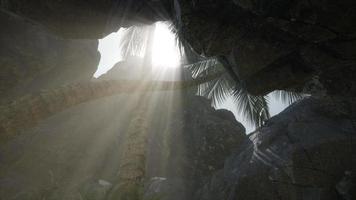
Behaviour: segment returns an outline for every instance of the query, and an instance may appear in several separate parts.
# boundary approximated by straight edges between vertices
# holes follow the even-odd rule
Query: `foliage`
[[[239,112],[252,124],[253,124],[257,127],[262,126],[265,120],[266,120],[270,117],[268,105],[268,100],[267,102],[266,96],[254,96],[249,94],[245,88],[240,85],[239,85],[237,86],[236,86],[233,92],[233,96],[237,107]]]
[[[296,101],[301,100],[304,96],[303,94],[290,91],[279,90],[275,90],[277,91],[272,92],[272,96],[286,104],[290,105],[291,104]]]
[[[190,70],[194,78],[208,77],[215,74],[222,74],[214,79],[208,79],[205,83],[198,85],[198,95],[200,95],[211,99],[214,106],[223,103],[227,97],[233,97],[235,101],[238,111],[246,118],[248,122],[258,127],[262,125],[264,121],[270,117],[268,105],[268,101],[266,96],[256,96],[250,95],[244,86],[243,82],[231,76],[226,69],[226,63],[221,63],[218,57],[208,58],[198,54],[186,43],[181,35],[179,30],[176,29],[176,25],[172,25],[168,27],[176,36],[176,44],[180,51],[181,55],[185,57],[188,63],[184,68]],[[147,41],[146,35],[148,35],[147,29],[138,27],[130,27],[125,33],[122,40],[121,47],[125,51],[125,56],[130,55],[137,55],[138,52],[146,48],[144,45]],[[302,98],[304,96],[295,92],[285,91],[275,91],[273,96],[285,103],[290,104]]]
[[[204,96],[212,100],[213,104],[216,105],[224,101],[226,97],[230,96],[232,91],[231,88],[233,87],[234,83],[230,78],[227,73],[223,73],[220,77],[200,85],[199,84],[198,91],[198,95]],[[224,72],[224,69],[220,63],[215,59],[209,59],[192,64],[186,66],[192,73],[194,78],[206,76],[212,74],[216,74],[220,72]]]
[[[206,97],[212,100],[213,105],[217,106],[219,104],[224,102],[228,96],[232,96],[234,99],[238,110],[247,120],[249,122],[257,127],[262,125],[264,120],[267,120],[270,116],[268,110],[268,102],[265,96],[254,96],[249,94],[241,82],[237,83],[230,77],[228,73],[225,73],[216,79],[206,83],[199,85],[198,90],[198,94]],[[221,63],[215,58],[212,58],[192,64],[187,66],[191,71],[194,77],[205,76],[208,74],[216,73],[225,70]]]
[[[211,81],[205,83],[198,86],[198,94],[211,99],[214,106],[223,103],[226,99],[228,97],[232,96],[236,104],[238,112],[241,113],[248,122],[258,127],[262,125],[264,121],[270,118],[268,100],[267,96],[254,96],[248,93],[242,81],[236,82],[227,72],[226,74],[225,67],[215,58],[209,58],[186,66],[192,73],[194,78],[208,75],[209,74],[215,74],[222,71],[225,71],[221,76]],[[279,90],[274,92],[272,96],[286,104],[290,104],[303,98],[303,95],[299,93],[288,91]]]
[[[143,58],[145,51],[149,33],[153,29],[147,28],[147,26],[132,26],[122,31],[124,32],[121,38],[119,46],[120,46],[122,56],[126,61],[127,57],[134,56],[142,56]]]

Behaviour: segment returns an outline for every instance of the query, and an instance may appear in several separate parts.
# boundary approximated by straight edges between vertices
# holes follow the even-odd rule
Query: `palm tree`
[[[226,100],[227,97],[232,96],[234,99],[238,110],[249,123],[255,125],[255,127],[259,127],[270,117],[268,105],[268,98],[264,95],[255,96],[248,93],[244,83],[234,71],[233,68],[225,56],[218,56],[210,58],[205,57],[196,53],[185,39],[182,29],[181,9],[179,1],[175,1],[175,17],[173,20],[173,25],[170,26],[171,30],[175,33],[179,48],[184,50],[182,50],[190,63],[186,67],[191,70],[193,77],[199,77],[203,75],[224,71],[225,73],[221,74],[221,76],[204,84],[200,84],[198,87],[198,94],[212,100],[212,104],[216,106]],[[304,97],[304,95],[290,91],[277,91],[273,93],[275,97],[285,103],[290,104]]]
[[[226,72],[217,78],[208,82],[198,85],[198,94],[212,100],[212,104],[215,106],[225,101],[227,97],[233,96],[238,110],[249,122],[257,127],[263,125],[264,121],[270,118],[268,103],[268,98],[264,95],[256,96],[249,94],[244,84],[232,70],[231,66],[225,66],[229,65],[224,57],[218,57],[208,58],[200,57],[200,61],[194,63],[186,66],[187,68],[191,70],[193,77],[199,77],[220,72]],[[274,97],[285,103],[291,104],[292,103],[303,98],[303,95],[295,92],[287,91],[275,91],[273,93]],[[193,53],[195,52],[189,51]]]
[[[148,117],[149,104],[150,95],[147,93],[142,93],[138,95],[139,101],[134,109],[134,116],[128,128],[124,141],[124,145],[121,162],[116,183],[110,192],[107,199],[110,200],[136,200],[143,199],[139,189],[143,187],[143,182],[145,173],[146,161],[146,153],[148,132],[147,131],[149,126]],[[155,28],[155,24],[147,27],[131,27],[125,34],[121,43],[121,47],[124,51],[123,57],[126,58],[137,54],[144,50],[144,65],[140,73],[140,80],[147,80],[151,78],[152,64],[152,54],[153,40]]]
[[[258,126],[262,125],[263,121],[269,118],[268,103],[265,96],[251,96],[244,87],[242,82],[224,66],[224,60],[217,58],[207,59],[194,55],[189,58],[200,58],[198,62],[185,66],[187,68],[191,70],[194,79],[189,81],[156,81],[150,80],[153,28],[146,30],[139,27],[132,27],[127,31],[121,46],[125,50],[123,54],[124,58],[142,53],[143,49],[145,49],[143,54],[146,66],[142,69],[141,80],[125,80],[92,82],[69,85],[53,90],[43,91],[37,94],[29,95],[19,99],[6,106],[1,108],[0,123],[1,141],[5,141],[15,135],[22,130],[34,126],[45,118],[69,107],[84,102],[103,97],[123,93],[131,93],[137,91],[141,91],[140,98],[143,102],[137,106],[134,111],[135,115],[131,122],[127,131],[122,158],[116,183],[108,195],[108,200],[141,199],[140,191],[145,173],[145,155],[147,144],[147,131],[148,123],[147,118],[148,104],[150,96],[148,91],[183,89],[195,86],[198,86],[198,94],[210,98],[215,105],[223,101],[227,96],[232,95],[235,99],[238,108],[250,122],[254,123]],[[299,96],[293,93],[278,92],[279,96],[283,99],[290,101],[300,98]],[[149,34],[147,38],[141,36],[145,34]]]
[[[43,120],[55,114],[78,104],[109,96],[125,93],[133,93],[137,92],[144,93],[148,93],[154,91],[177,90],[183,90],[212,80],[220,76],[222,74],[213,74],[208,76],[202,77],[187,81],[170,81],[128,80],[117,80],[90,82],[91,81],[67,85],[54,89],[44,90],[37,93],[21,97],[7,104],[0,106],[0,142],[4,142],[14,137],[22,131],[35,126]]]
[[[198,61],[185,67],[190,69],[193,75],[193,80],[187,81],[155,81],[143,79],[144,83],[140,80],[117,80],[93,82],[85,82],[69,85],[54,89],[42,91],[36,94],[28,95],[20,98],[0,107],[0,138],[2,142],[12,137],[27,128],[35,126],[42,120],[54,114],[77,104],[107,96],[123,93],[130,93],[138,91],[143,92],[157,90],[172,90],[183,89],[198,86],[198,94],[211,99],[214,105],[223,102],[230,94],[234,97],[238,110],[252,123],[259,126],[269,117],[268,108],[268,102],[266,96],[254,96],[249,94],[241,82],[234,77],[231,73],[227,73],[226,67],[220,63],[218,58],[205,58],[194,53],[189,47],[189,45],[184,45],[184,51],[187,57],[191,58],[189,62]],[[274,95],[286,103],[291,103],[303,97],[303,95],[294,92],[284,91],[277,91]],[[139,36],[141,34],[133,36],[128,33],[126,38],[130,38],[129,42],[121,43],[136,49],[140,49],[139,44],[143,44]],[[127,48],[126,55],[134,55],[134,51]],[[130,30],[131,34],[143,32]],[[132,40],[132,38],[137,38],[137,40]]]
[[[148,95],[140,95],[140,101],[134,111],[133,119],[131,121],[127,131],[125,137],[123,145],[123,150],[122,154],[117,178],[114,186],[110,191],[107,198],[109,200],[138,200],[143,199],[141,195],[140,190],[143,186],[143,182],[145,174],[146,162],[146,154],[148,131],[149,123],[147,119],[148,117],[148,111],[147,98],[144,97]]]

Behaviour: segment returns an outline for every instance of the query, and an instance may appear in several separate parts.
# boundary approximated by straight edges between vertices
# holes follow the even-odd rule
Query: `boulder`
[[[6,199],[17,198],[17,194],[23,194],[25,199],[79,199],[80,195],[100,199],[107,194],[107,187],[103,187],[97,180],[104,180],[114,185],[117,185],[117,176],[119,172],[126,132],[131,121],[133,112],[140,100],[140,94],[126,94],[101,99],[81,104],[59,113],[41,122],[37,127],[30,129],[7,142],[0,147],[0,196]],[[215,110],[211,105],[210,101],[202,97],[194,96],[190,93],[176,92],[155,92],[145,100],[150,102],[150,109],[147,116],[149,132],[145,158],[146,162],[145,173],[148,181],[152,177],[165,177],[170,181],[180,180],[182,184],[178,188],[184,189],[184,194],[189,196],[215,171],[223,167],[225,158],[246,138],[244,127],[236,120],[231,112],[224,110]],[[170,190],[172,195],[178,190]]]
[[[339,199],[354,199],[356,194],[354,189],[355,183],[356,160],[355,153],[355,116],[352,112],[352,108],[355,108],[355,103],[346,100],[308,98],[294,104],[278,115],[269,120],[263,127],[252,133],[242,146],[232,155],[227,159],[223,170],[218,171],[197,194],[196,199],[203,200],[230,199],[242,199],[246,200],[259,199],[299,199],[303,200],[316,199],[324,200]]]

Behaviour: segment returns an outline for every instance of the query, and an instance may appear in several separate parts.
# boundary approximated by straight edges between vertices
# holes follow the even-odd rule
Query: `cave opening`
[[[150,58],[149,60],[145,59],[143,65],[146,66],[147,62],[151,62],[153,73],[157,74],[154,79],[163,80],[178,80],[182,78],[179,74],[179,70],[186,68],[186,62],[184,53],[179,48],[179,38],[173,30],[173,25],[169,22],[158,22],[147,26],[134,26],[127,28],[121,28],[116,32],[110,34],[104,38],[99,39],[98,51],[100,52],[101,56],[97,71],[95,72],[94,77],[97,78],[106,73],[115,66],[116,63],[124,61],[128,59],[143,59],[146,48],[152,48],[148,51]],[[250,133],[256,129],[256,126],[247,120],[237,107],[234,99],[230,94],[227,98],[213,106],[217,109],[227,109],[233,113],[237,121],[241,122],[246,127],[246,133]],[[279,113],[289,106],[289,104],[283,101],[272,93],[268,94],[269,111],[272,117],[273,116]],[[121,44],[126,42],[130,44],[125,46]],[[153,32],[153,36],[150,36],[150,31]],[[166,72],[174,70],[172,73]],[[147,47],[147,45],[151,45],[151,47]],[[138,72],[132,69],[133,71]]]
[[[0,199],[13,200],[67,200],[181,200],[256,199],[345,200],[356,199],[355,153],[356,103],[356,39],[356,7],[355,0],[323,1],[211,0],[207,1],[167,0],[114,0],[96,1],[49,0],[45,1],[1,0],[0,8],[0,68]]]
[[[141,26],[132,26],[128,28],[121,28],[116,32],[110,34],[104,38],[97,40],[99,41],[98,50],[101,54],[101,58],[97,70],[93,76],[96,78],[110,70],[117,62],[124,61],[133,57],[142,58],[146,56],[150,60],[145,60],[145,64],[151,66],[156,70],[165,70],[165,68],[175,68],[179,67],[180,63],[185,57],[180,53],[176,36],[172,31],[170,27],[173,25],[168,22],[157,22],[151,25]]]

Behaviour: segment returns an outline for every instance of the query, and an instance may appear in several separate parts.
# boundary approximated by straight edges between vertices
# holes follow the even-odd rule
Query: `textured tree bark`
[[[104,97],[115,95],[122,93],[132,93],[139,92],[143,93],[155,91],[174,90],[189,88],[206,82],[214,79],[222,75],[223,72],[187,81],[138,81],[118,80],[94,82],[86,82],[64,86],[57,89],[43,91],[37,94],[28,95],[18,99],[6,105],[0,106],[0,142],[4,142],[20,133],[23,130],[36,126],[40,121],[68,108],[75,105]]]
[[[149,122],[148,121],[148,114],[150,94],[144,93],[146,94],[140,94],[136,97],[140,99],[139,100],[134,111],[134,117],[129,125],[123,145],[123,153],[121,157],[121,163],[119,168],[117,180],[107,199],[110,200],[138,200],[142,199],[142,192],[140,191],[143,186],[144,174],[145,176],[147,140]],[[149,35],[146,44],[144,63],[146,64],[143,68],[140,74],[142,83],[143,81],[152,78],[152,55],[155,25],[149,27]]]
[[[141,100],[136,107],[134,113],[134,117],[131,122],[126,133],[121,162],[119,169],[116,183],[111,191],[108,196],[107,200],[135,200],[142,199],[142,194],[141,190],[143,187],[143,182],[145,174],[146,160],[146,153],[148,133],[148,110],[149,108],[148,103],[149,95],[138,95]]]

